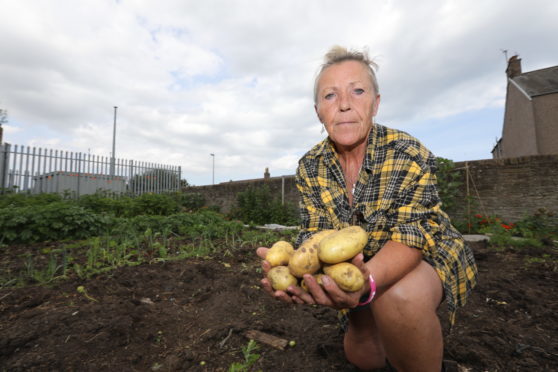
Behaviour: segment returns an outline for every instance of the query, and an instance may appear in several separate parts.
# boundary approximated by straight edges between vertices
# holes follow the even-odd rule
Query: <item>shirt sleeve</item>
[[[434,255],[437,245],[436,241],[441,232],[438,219],[441,205],[436,187],[435,166],[428,166],[420,167],[417,163],[413,162],[408,171],[407,176],[413,179],[405,188],[399,192],[399,196],[394,202],[388,213],[388,223],[389,228],[388,240],[399,242],[408,246],[423,250],[423,254],[429,256]],[[431,161],[435,161],[432,156]]]

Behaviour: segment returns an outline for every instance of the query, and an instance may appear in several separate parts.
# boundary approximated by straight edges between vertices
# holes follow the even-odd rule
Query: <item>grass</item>
[[[5,255],[0,272],[0,287],[18,287],[30,285],[48,285],[59,280],[75,277],[85,279],[120,267],[204,257],[222,258],[234,255],[238,249],[248,247],[269,246],[277,240],[294,240],[294,232],[278,232],[244,228],[238,231],[224,229],[220,232],[199,233],[194,236],[180,235],[170,231],[156,232],[149,228],[138,234],[125,234],[98,236],[79,241],[60,242],[40,248],[30,245],[23,247],[18,245],[17,250],[25,249],[25,253],[19,256],[15,255]],[[6,246],[2,248],[7,252],[14,248]]]

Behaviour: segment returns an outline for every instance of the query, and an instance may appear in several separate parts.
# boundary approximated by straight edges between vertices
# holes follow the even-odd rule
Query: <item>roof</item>
[[[512,78],[530,97],[534,97],[549,94],[558,93],[558,66],[556,66],[524,73]]]

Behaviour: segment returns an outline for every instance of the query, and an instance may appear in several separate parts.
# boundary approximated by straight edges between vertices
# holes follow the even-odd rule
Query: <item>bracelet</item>
[[[367,299],[365,301],[361,302],[359,302],[357,306],[362,306],[367,305],[371,303],[376,293],[376,284],[372,276],[373,275],[369,275],[370,291],[370,292]]]

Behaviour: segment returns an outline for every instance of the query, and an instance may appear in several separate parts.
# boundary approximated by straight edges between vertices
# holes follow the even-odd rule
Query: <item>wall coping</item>
[[[457,168],[461,167],[465,167],[465,165],[490,165],[488,164],[505,165],[522,164],[529,163],[535,161],[558,161],[558,154],[546,154],[544,155],[534,155],[517,157],[509,158],[487,159],[476,160],[470,161],[462,161],[454,163]]]
[[[480,166],[493,164],[505,166],[504,165],[522,164],[537,161],[551,161],[553,160],[558,161],[558,154],[534,155],[510,158],[486,159],[454,162],[456,168],[463,168],[467,165]],[[184,190],[194,190],[198,188],[210,188],[216,186],[244,184],[252,184],[269,181],[280,180],[281,178],[290,179],[295,177],[295,175],[285,175],[281,176],[277,176],[266,178],[249,179],[223,182],[213,185],[190,186]]]

